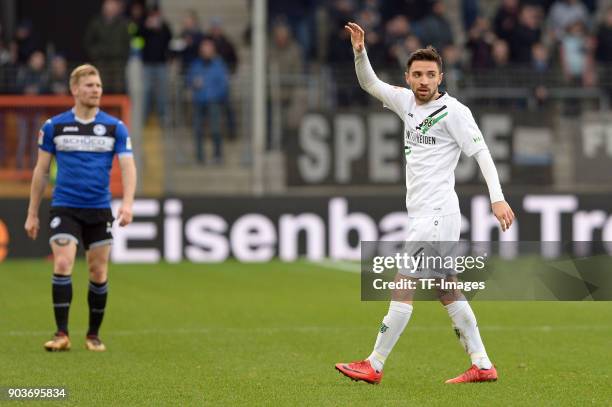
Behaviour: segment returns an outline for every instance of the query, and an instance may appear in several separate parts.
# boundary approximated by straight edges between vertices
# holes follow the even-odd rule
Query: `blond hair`
[[[90,64],[84,64],[75,68],[71,73],[69,82],[71,88],[79,83],[80,78],[92,75],[100,76],[98,69],[94,66]]]

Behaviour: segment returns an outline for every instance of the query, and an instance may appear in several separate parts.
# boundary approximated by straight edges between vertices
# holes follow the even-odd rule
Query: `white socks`
[[[476,318],[467,300],[460,300],[445,306],[452,321],[455,330],[463,347],[469,355],[474,365],[481,369],[490,369],[492,364],[488,357],[478,329]],[[385,361],[400,337],[411,317],[413,306],[402,302],[391,301],[388,313],[383,319],[373,351],[368,359],[375,370],[382,371]]]
[[[368,358],[373,368],[378,371],[381,371],[386,359],[397,342],[400,336],[404,330],[412,314],[413,306],[405,303],[395,301],[391,301],[388,313],[383,319],[372,354]]]
[[[459,300],[445,306],[452,321],[456,333],[462,345],[472,360],[472,364],[476,365],[480,369],[490,369],[492,364],[488,357],[480,335],[475,316],[469,304],[466,300]]]

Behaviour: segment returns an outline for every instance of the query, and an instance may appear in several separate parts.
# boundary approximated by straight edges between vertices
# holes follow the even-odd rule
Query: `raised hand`
[[[365,33],[363,29],[357,24],[352,22],[348,22],[345,28],[350,35],[351,39],[351,43],[353,48],[356,52],[361,53],[365,47],[364,43]]]

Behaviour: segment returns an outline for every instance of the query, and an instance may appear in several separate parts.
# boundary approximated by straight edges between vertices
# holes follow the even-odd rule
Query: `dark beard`
[[[422,99],[419,95],[419,93],[413,91],[414,94],[416,99],[423,103],[426,103],[433,100],[435,97],[437,93],[437,91],[435,90],[427,96],[426,99]]]

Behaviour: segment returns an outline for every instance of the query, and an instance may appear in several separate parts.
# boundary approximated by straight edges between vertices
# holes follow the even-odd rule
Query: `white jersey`
[[[457,194],[454,189],[455,183],[454,173],[462,150],[468,157],[487,147],[483,137],[469,109],[454,98],[447,94],[425,104],[417,106],[413,92],[410,89],[391,87],[385,92],[384,105],[395,112],[404,121],[404,151],[406,162],[406,205],[410,217],[443,216],[460,212]]]
[[[456,99],[447,94],[425,104],[417,105],[412,90],[389,85],[376,78],[370,66],[365,52],[356,56],[357,75],[363,88],[383,102],[384,106],[395,112],[404,121],[404,150],[406,162],[406,204],[409,217],[420,217],[443,216],[460,212],[458,198],[454,188],[455,183],[454,172],[462,150],[468,157],[487,148],[485,141],[469,109]]]

